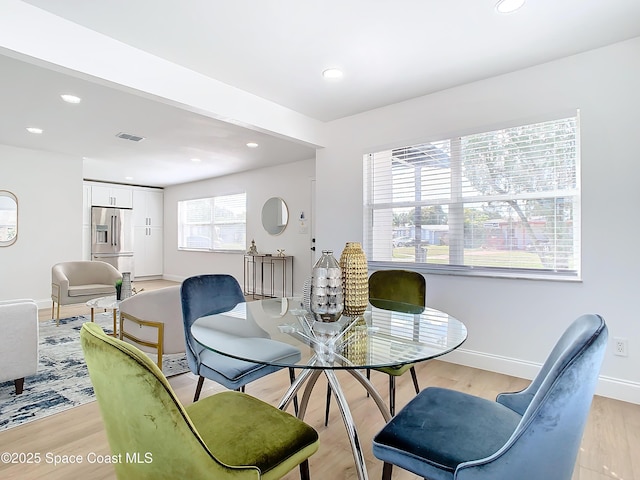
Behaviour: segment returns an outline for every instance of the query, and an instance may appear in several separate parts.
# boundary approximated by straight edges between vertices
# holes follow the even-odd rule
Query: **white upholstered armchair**
[[[162,354],[185,353],[185,347],[180,290],[180,285],[163,288],[139,293],[122,301],[119,306],[120,312],[120,339],[135,345],[143,351],[157,354],[157,365],[162,370]]]
[[[115,281],[122,278],[122,274],[114,267],[106,262],[96,261],[71,261],[56,264],[52,268],[52,291],[51,295],[52,301],[52,317],[57,302],[56,318],[59,322],[60,314],[60,305],[66,305],[84,303],[91,299],[115,294]]]
[[[0,382],[14,379],[16,394],[22,394],[24,385],[25,377],[36,374],[39,360],[38,343],[38,316],[36,303],[29,299],[14,300],[0,301],[0,343],[0,355],[2,366],[0,373]]]

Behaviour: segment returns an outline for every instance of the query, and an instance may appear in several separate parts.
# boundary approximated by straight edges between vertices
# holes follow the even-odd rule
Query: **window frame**
[[[182,200],[178,201],[177,209],[178,251],[194,251],[216,253],[225,253],[244,254],[246,250],[247,210],[247,196],[246,192],[240,192],[228,194]],[[215,241],[213,233],[219,225],[243,225],[242,234],[244,241],[243,245],[238,244],[238,248],[220,248],[215,246]],[[244,196],[244,204],[243,221],[225,221],[215,216],[216,203],[228,198],[237,196]],[[188,223],[184,222],[184,216],[188,213],[182,211],[182,208],[187,208],[190,203],[210,201],[210,221],[205,221]],[[198,225],[204,228],[210,229],[209,246],[199,247],[186,245],[186,236],[185,228]]]
[[[582,281],[582,260],[581,215],[582,196],[580,138],[580,114],[579,109],[554,115],[497,126],[476,129],[457,135],[447,135],[440,138],[413,142],[409,145],[405,144],[373,149],[363,155],[363,245],[367,254],[371,268],[379,269],[407,268],[427,274],[436,274],[517,279],[527,279],[578,282]],[[574,203],[577,225],[572,232],[577,250],[573,257],[575,263],[573,269],[543,268],[526,268],[443,264],[416,262],[415,257],[410,261],[384,260],[374,260],[372,255],[374,231],[374,211],[384,209],[391,210],[402,206],[421,207],[445,204],[450,205],[457,204],[464,210],[466,205],[486,201],[488,197],[462,197],[453,187],[447,200],[416,201],[415,195],[413,201],[397,202],[392,199],[384,203],[375,203],[370,199],[372,188],[372,174],[368,159],[377,153],[445,141],[455,142],[463,137],[488,133],[505,129],[522,127],[561,120],[569,118],[575,119],[575,167],[576,188],[571,193]],[[559,195],[548,195],[543,192],[539,196],[528,195],[537,199],[564,198]],[[462,166],[462,158],[460,155],[458,169],[459,174]],[[459,241],[464,242],[464,233]],[[457,194],[457,200],[452,201]]]

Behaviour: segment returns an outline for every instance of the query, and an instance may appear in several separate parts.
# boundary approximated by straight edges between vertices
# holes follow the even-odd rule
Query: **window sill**
[[[403,262],[386,262],[370,261],[368,264],[370,269],[375,270],[406,268],[423,274],[434,275],[446,275],[472,277],[481,277],[511,279],[522,280],[535,280],[569,282],[583,282],[579,273],[549,270],[510,270],[486,267],[475,267],[426,264],[422,264]]]
[[[214,253],[237,254],[244,254],[246,250],[232,250],[214,249],[200,248],[196,248],[178,247],[178,251],[194,252],[209,253]]]

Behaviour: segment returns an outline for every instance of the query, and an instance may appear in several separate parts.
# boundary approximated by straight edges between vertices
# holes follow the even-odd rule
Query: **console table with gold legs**
[[[244,277],[243,286],[245,295],[252,295],[254,299],[265,297],[282,297],[293,296],[293,256],[282,256],[266,254],[250,255],[248,254],[244,256]]]

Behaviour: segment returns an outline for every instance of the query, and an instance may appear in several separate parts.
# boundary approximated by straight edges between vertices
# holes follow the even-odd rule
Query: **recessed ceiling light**
[[[342,78],[343,74],[343,72],[337,68],[331,68],[324,70],[322,74],[324,78],[331,79],[337,79]]]
[[[500,13],[511,13],[521,8],[524,4],[526,0],[500,0],[496,5],[496,11]]]
[[[130,176],[126,176],[125,179],[126,180],[130,181],[134,179],[134,177]]]
[[[256,148],[260,145],[258,143],[254,142],[250,142],[246,144],[247,147],[252,148]]]
[[[43,132],[44,131],[40,128],[34,127],[27,127],[26,129],[29,133],[36,134],[42,134]]]
[[[195,163],[201,162],[201,159],[197,158],[191,158],[191,161]]]
[[[77,104],[81,102],[81,98],[74,95],[68,94],[62,94],[61,97],[65,102],[73,104]]]

